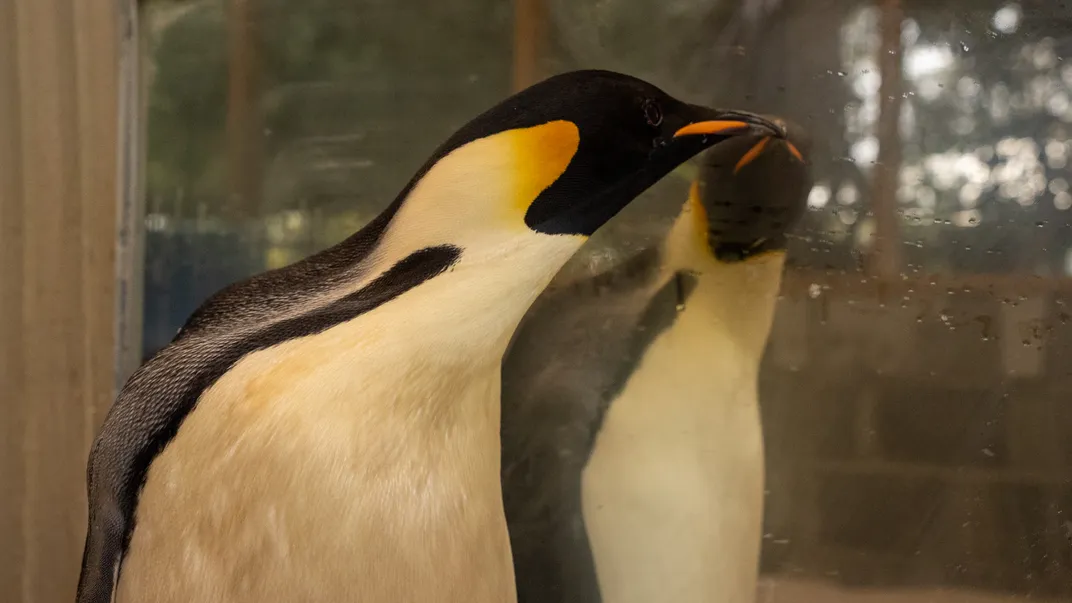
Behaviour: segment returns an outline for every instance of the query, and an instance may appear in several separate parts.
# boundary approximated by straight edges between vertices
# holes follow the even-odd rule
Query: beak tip
[[[806,160],[803,154],[797,147],[797,146],[787,140],[786,144],[792,156],[802,163],[806,163]]]

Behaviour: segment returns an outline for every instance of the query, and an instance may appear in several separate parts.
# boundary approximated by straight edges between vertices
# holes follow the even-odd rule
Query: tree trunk
[[[259,109],[259,56],[258,16],[254,0],[230,0],[227,21],[229,64],[227,127],[229,193],[230,197],[225,205],[228,218],[243,219],[257,214],[260,208],[262,175],[261,115]]]
[[[880,146],[877,163],[874,168],[871,192],[872,212],[876,223],[875,239],[871,254],[869,269],[873,275],[884,281],[891,281],[897,278],[901,270],[901,246],[897,199],[898,176],[902,159],[902,152],[899,125],[903,94],[901,32],[903,12],[900,0],[882,0],[879,29],[881,38],[879,63],[881,76],[880,95],[880,114],[878,120],[877,134]]]
[[[539,65],[540,56],[543,46],[546,18],[546,8],[543,0],[514,0],[514,48],[513,71],[513,90],[518,91],[536,83],[541,77]]]

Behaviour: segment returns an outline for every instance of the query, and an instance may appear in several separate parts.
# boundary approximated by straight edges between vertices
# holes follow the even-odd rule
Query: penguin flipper
[[[118,516],[109,517],[109,513],[99,511],[92,513],[83,554],[80,577],[77,589],[76,603],[108,603],[112,602],[122,555],[124,535],[126,531],[122,518]]]
[[[89,519],[76,603],[108,603],[113,600],[126,548],[134,526],[137,497],[152,461],[176,432],[179,424],[199,396],[199,377],[204,377],[218,357],[210,353],[197,353],[197,344],[188,341],[169,345],[132,375],[112,406],[90,453],[87,474]]]
[[[593,555],[584,523],[582,499],[582,478],[608,406],[615,399],[651,343],[675,321],[678,307],[691,293],[695,283],[691,274],[667,271],[661,250],[651,247],[608,271],[550,291],[539,298],[525,318],[503,365],[502,430],[504,502],[515,561],[519,603],[551,601],[598,603],[601,599]]]
[[[537,416],[504,412],[503,440],[503,495],[514,560],[519,603],[539,603],[554,601],[573,601],[598,602],[599,593],[594,564],[583,520],[580,478],[591,446],[593,417],[591,413],[599,403],[567,384],[547,384],[523,401]],[[521,386],[522,382],[507,376],[504,370],[504,390]]]

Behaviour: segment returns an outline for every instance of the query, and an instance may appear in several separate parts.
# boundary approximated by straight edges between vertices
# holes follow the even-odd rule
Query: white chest
[[[371,321],[361,325],[344,324],[316,336],[291,341],[248,356],[204,394],[169,446],[152,464],[136,513],[136,527],[121,576],[117,601],[194,602],[314,601],[503,603],[515,600],[513,578],[499,486],[499,374],[497,357],[449,365],[436,356],[404,354],[397,338]]]
[[[686,603],[735,603],[753,600],[755,589],[762,516],[763,468],[762,434],[756,398],[756,360],[729,342],[712,314],[701,302],[688,305],[672,328],[657,338],[619,397],[610,406],[583,477],[583,510],[605,603],[648,603],[670,600]]]

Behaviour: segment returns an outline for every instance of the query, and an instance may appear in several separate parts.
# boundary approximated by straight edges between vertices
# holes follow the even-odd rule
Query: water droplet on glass
[[[822,289],[820,285],[816,283],[812,283],[809,287],[809,297],[813,299],[817,298],[821,295]]]

